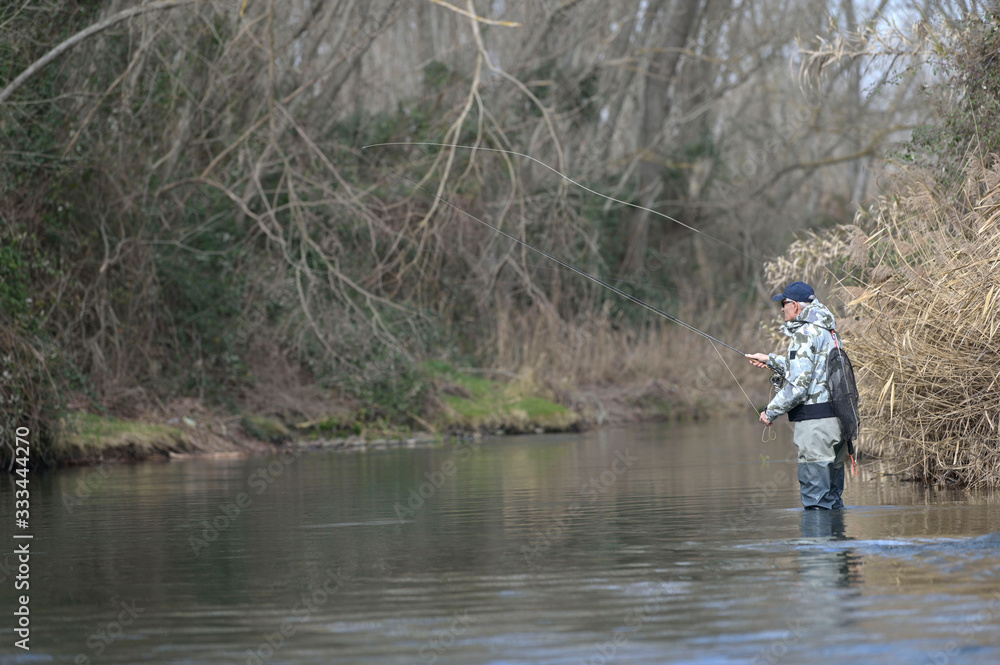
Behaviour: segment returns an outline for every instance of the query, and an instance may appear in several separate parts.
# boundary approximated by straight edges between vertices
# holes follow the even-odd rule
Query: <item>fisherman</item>
[[[790,421],[795,422],[793,440],[798,450],[798,473],[803,507],[808,510],[843,508],[842,495],[845,476],[844,465],[848,447],[842,438],[840,425],[834,413],[827,385],[827,357],[834,344],[835,319],[829,309],[817,300],[813,288],[804,282],[798,281],[789,284],[783,292],[771,298],[780,303],[785,323],[782,327],[785,335],[791,338],[787,357],[775,354],[745,354],[754,366],[774,370],[784,378],[783,385],[760,415],[760,421],[769,427],[778,416],[787,413]]]

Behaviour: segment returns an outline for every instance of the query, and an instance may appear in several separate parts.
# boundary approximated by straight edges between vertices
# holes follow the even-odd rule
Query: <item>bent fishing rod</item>
[[[745,357],[747,354],[734,347],[640,299],[542,250],[459,207],[404,175],[397,172],[399,176],[413,183],[417,188],[446,205],[500,234],[537,253],[565,268],[666,319],[717,344],[736,352]],[[363,150],[375,146],[362,146]]]

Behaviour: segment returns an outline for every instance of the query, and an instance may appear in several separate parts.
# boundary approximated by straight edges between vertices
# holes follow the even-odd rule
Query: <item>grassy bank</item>
[[[49,466],[88,464],[110,461],[128,462],[163,459],[179,455],[206,454],[261,453],[273,448],[264,441],[248,436],[239,429],[227,428],[219,422],[197,421],[189,417],[164,419],[153,416],[125,419],[79,412],[66,414],[60,418],[52,441],[43,452],[43,463]]]
[[[438,389],[443,408],[437,419],[438,427],[445,430],[481,430],[506,433],[565,431],[582,425],[581,415],[555,401],[551,392],[540,386],[529,369],[505,383],[488,378],[475,370],[460,371],[443,362],[432,362],[427,365]]]
[[[164,456],[174,452],[190,452],[196,449],[191,439],[178,427],[139,421],[127,421],[85,413],[75,413],[61,417],[54,443],[50,450],[51,461],[58,464],[86,463],[98,459],[138,460]]]
[[[430,361],[420,367],[428,393],[428,409],[404,422],[384,418],[385,406],[332,398],[323,403],[329,411],[312,418],[297,417],[297,412],[220,413],[190,400],[168,412],[155,412],[124,418],[81,412],[69,412],[58,418],[51,442],[46,444],[38,462],[47,466],[94,464],[108,461],[129,462],[195,455],[263,454],[285,446],[355,448],[409,445],[454,437],[576,431],[611,423],[618,424],[655,420],[705,419],[712,412],[729,412],[735,407],[726,392],[689,394],[664,381],[645,381],[640,384],[579,388],[560,392],[528,370],[517,373],[457,367],[442,361]]]
[[[424,431],[370,416],[379,410],[370,406],[352,409],[346,404],[333,404],[335,414],[311,420],[288,422],[274,415],[248,414],[224,418],[214,415],[197,419],[188,416],[163,418],[151,414],[144,417],[124,419],[82,412],[68,413],[59,418],[51,443],[45,447],[43,463],[52,466],[95,463],[103,461],[134,461],[167,458],[180,455],[234,453],[262,453],[282,445],[348,445],[356,447],[372,443],[400,443],[440,438],[450,434],[494,434],[569,430],[581,426],[581,416],[559,404],[527,374],[507,382],[496,381],[453,369],[445,363],[437,362],[426,365],[427,376],[439,396],[439,406],[428,420],[416,415],[415,420],[424,424]]]

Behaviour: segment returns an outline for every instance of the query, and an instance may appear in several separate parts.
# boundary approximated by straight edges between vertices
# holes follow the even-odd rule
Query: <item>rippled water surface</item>
[[[848,482],[842,514],[801,511],[789,428],[781,426],[776,441],[761,443],[759,426],[745,421],[494,439],[475,445],[354,452],[311,452],[288,458],[204,459],[35,474],[32,479],[31,652],[12,648],[13,556],[2,560],[4,633],[0,661],[16,663],[428,663],[973,663],[1000,663],[1000,514],[996,497],[973,493],[943,493],[879,476],[865,468]],[[13,517],[13,487],[8,477],[0,483],[0,508]]]

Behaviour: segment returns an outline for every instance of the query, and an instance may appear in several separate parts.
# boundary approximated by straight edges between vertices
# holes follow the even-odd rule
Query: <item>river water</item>
[[[15,556],[0,557],[4,622],[0,663],[328,664],[573,663],[1000,663],[1000,499],[980,493],[936,491],[876,474],[866,466],[848,482],[842,514],[801,511],[789,427],[777,426],[777,440],[762,443],[760,426],[750,422],[723,422],[603,430],[581,434],[498,438],[478,444],[356,452],[312,452],[273,458],[205,459],[36,473],[31,479],[30,652],[13,648]],[[9,477],[0,481],[0,509],[13,518],[14,487]]]

